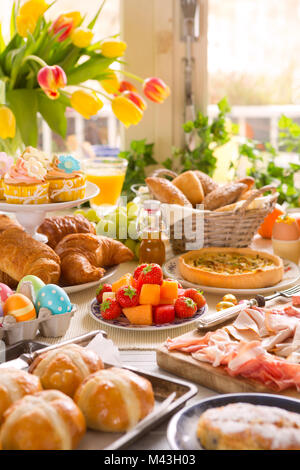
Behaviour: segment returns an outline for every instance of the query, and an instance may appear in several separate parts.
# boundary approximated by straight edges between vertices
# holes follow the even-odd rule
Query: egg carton
[[[64,336],[70,324],[71,319],[76,311],[78,306],[74,305],[71,311],[64,314],[53,315],[49,309],[45,308],[40,309],[38,318],[34,320],[21,322],[16,322],[16,319],[10,315],[6,315],[3,320],[2,326],[0,329],[0,339],[4,340],[6,344],[10,345],[20,341],[34,339],[39,331],[42,336],[55,338]]]

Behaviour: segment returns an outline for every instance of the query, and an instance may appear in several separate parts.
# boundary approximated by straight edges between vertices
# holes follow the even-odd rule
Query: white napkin
[[[90,343],[86,347],[86,348],[95,352],[101,357],[102,361],[111,364],[118,366],[122,365],[119,351],[112,341],[107,339],[103,337],[102,333],[100,333],[94,337]]]

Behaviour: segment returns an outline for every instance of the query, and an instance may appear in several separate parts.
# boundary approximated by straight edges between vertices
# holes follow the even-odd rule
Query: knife
[[[25,369],[41,354],[58,348],[70,344],[84,344],[92,340],[96,335],[101,334],[106,338],[108,334],[104,331],[100,330],[95,330],[88,333],[68,340],[45,347],[31,353],[25,353],[17,358],[10,361],[4,362],[0,364],[0,368],[4,368],[11,367],[19,369]]]

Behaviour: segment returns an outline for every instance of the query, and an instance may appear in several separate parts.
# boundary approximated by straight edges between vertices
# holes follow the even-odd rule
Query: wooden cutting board
[[[251,379],[247,379],[240,377],[230,377],[222,366],[218,367],[214,367],[209,364],[195,360],[191,355],[177,351],[169,351],[164,345],[159,347],[156,353],[157,363],[161,368],[178,376],[206,387],[221,393],[273,393],[294,397],[300,399],[300,393],[293,389],[289,389],[282,392],[277,392]],[[184,335],[179,338],[190,338],[201,337],[204,333],[195,330]]]

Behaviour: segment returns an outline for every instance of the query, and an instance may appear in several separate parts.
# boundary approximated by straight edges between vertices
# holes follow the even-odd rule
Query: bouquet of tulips
[[[123,74],[142,83],[143,91],[147,98],[161,104],[170,94],[169,87],[159,78],[143,79],[131,73],[119,70],[118,64],[128,45],[115,36],[95,42],[93,29],[104,5],[104,0],[94,18],[89,24],[85,25],[85,20],[81,13],[76,11],[61,14],[55,21],[47,21],[45,14],[52,5],[43,0],[20,0],[13,5],[11,20],[11,37],[7,45],[0,30],[0,149],[12,155],[18,148],[30,145],[36,148],[38,140],[38,113],[45,120],[53,131],[65,138],[67,130],[66,108],[71,107],[87,119],[97,114],[103,106],[103,99],[108,100],[116,117],[127,127],[140,123],[147,104],[131,81],[121,80]],[[90,80],[98,82],[101,86],[90,86]]]

